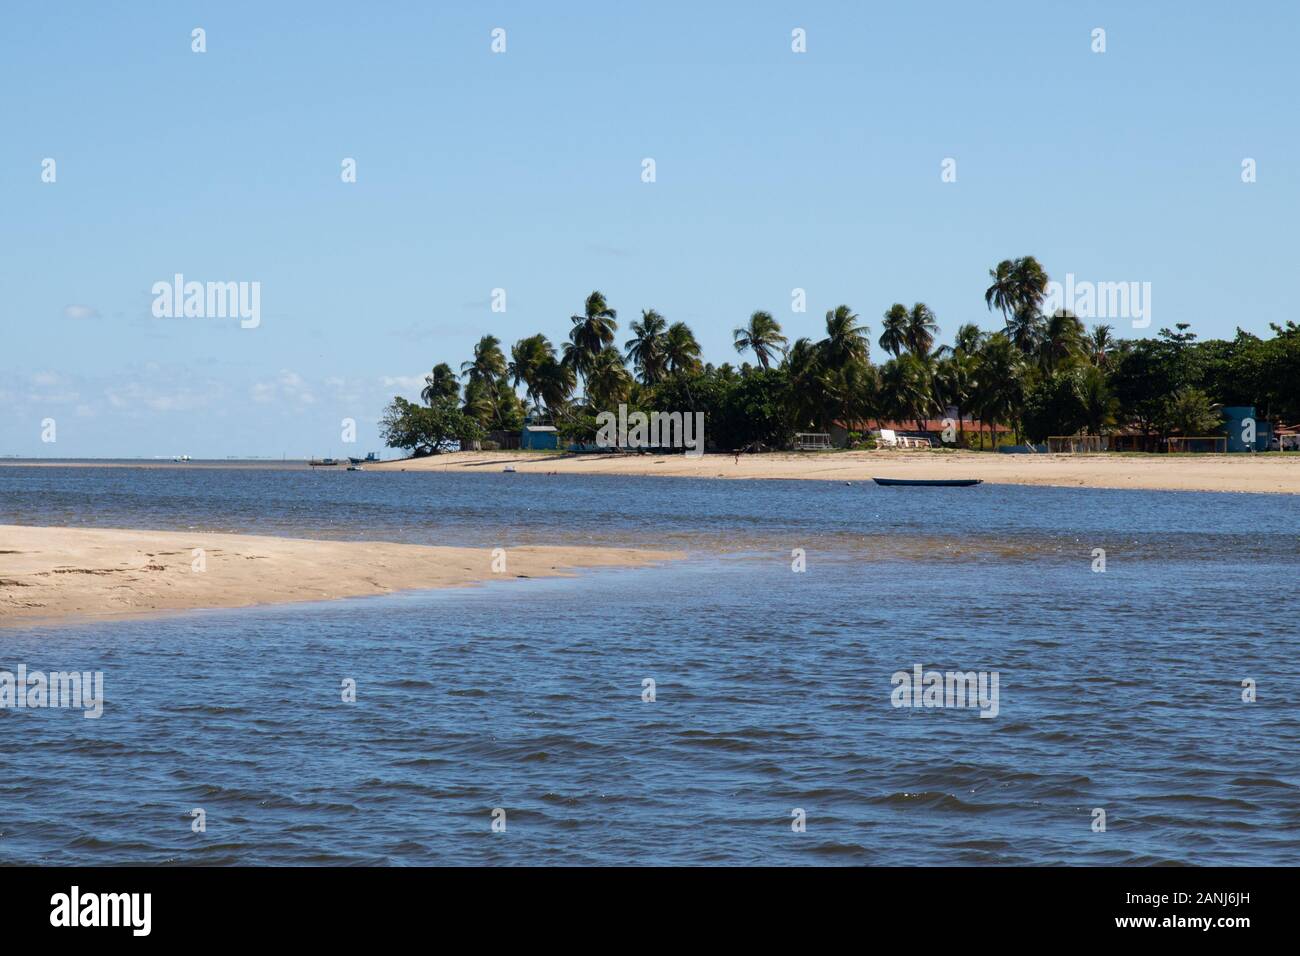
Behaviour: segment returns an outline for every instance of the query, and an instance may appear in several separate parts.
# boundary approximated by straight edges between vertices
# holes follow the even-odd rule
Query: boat
[[[884,486],[926,486],[949,487],[963,487],[981,484],[983,479],[920,479],[886,478],[876,477],[872,479],[876,484]]]
[[[330,466],[334,466],[339,463],[333,458],[324,458],[318,460],[314,459],[309,461],[309,465],[313,467]]]
[[[516,473],[516,468],[513,466],[507,466],[503,469],[503,473]]]
[[[357,464],[350,464],[346,470],[349,471],[363,471],[364,469],[361,465]]]

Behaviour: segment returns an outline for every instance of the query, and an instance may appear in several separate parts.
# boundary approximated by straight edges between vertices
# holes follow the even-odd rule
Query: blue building
[[[1254,406],[1224,406],[1221,411],[1225,419],[1223,427],[1227,437],[1227,452],[1268,451],[1272,437],[1272,425],[1268,422],[1261,422],[1256,418]],[[1248,419],[1254,421],[1255,437],[1253,447],[1243,440]]]
[[[520,438],[520,448],[528,450],[557,450],[559,446],[557,429],[550,425],[539,425],[525,424],[522,430]]]

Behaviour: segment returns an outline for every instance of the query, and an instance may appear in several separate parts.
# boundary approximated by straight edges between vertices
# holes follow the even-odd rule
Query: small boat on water
[[[981,484],[983,479],[908,479],[876,477],[872,479],[876,484],[884,486],[925,486],[948,487],[963,487]]]
[[[336,466],[338,463],[336,459],[331,458],[309,460],[309,465],[313,467],[332,466]]]
[[[361,471],[365,469],[359,464],[350,464],[346,470],[350,472],[355,471]]]
[[[516,468],[513,466],[507,466],[503,469],[503,473],[516,473]]]

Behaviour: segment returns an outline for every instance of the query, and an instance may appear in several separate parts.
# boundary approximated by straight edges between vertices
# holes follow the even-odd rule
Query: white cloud
[[[151,386],[136,382],[129,382],[124,384],[114,385],[105,388],[104,393],[112,407],[130,411],[147,410],[157,412],[185,411],[204,408],[213,404],[215,397],[214,390],[204,390],[181,387],[165,391],[157,390]]]
[[[385,388],[416,389],[423,389],[425,382],[425,376],[417,374],[410,376],[380,376],[380,382]]]
[[[264,404],[276,402],[282,403],[295,403],[299,405],[309,405],[315,403],[316,399],[310,387],[297,372],[283,368],[274,380],[254,383],[249,390],[253,401]]]
[[[69,304],[64,307],[63,313],[66,318],[77,320],[92,319],[97,318],[101,315],[98,310],[92,306],[81,304]]]

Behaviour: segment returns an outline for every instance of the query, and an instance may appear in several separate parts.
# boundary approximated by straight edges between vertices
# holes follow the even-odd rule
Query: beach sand
[[[978,478],[990,483],[1074,487],[1274,493],[1300,493],[1300,455],[1141,455],[1107,454],[1085,455],[1004,454],[963,451],[878,451],[815,453],[770,453],[740,456],[738,463],[732,455],[705,455],[694,459],[681,455],[592,455],[574,456],[517,452],[457,453],[366,465],[366,470],[444,471],[461,473],[498,472],[511,465],[520,473],[639,475],[740,479],[794,479],[868,481],[875,476],[901,478]]]
[[[305,540],[263,536],[0,525],[0,625],[82,617],[111,617],[198,608],[220,608],[384,594],[405,589],[457,587],[490,580],[563,575],[580,568],[640,565],[682,557],[680,553],[591,547],[519,547],[506,550],[504,574],[492,571],[492,549],[422,546],[390,543]],[[194,571],[195,549],[203,549],[204,571]]]

